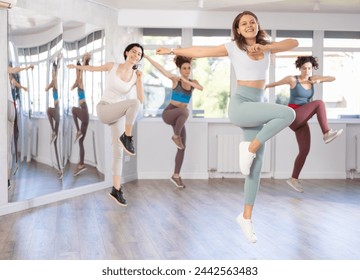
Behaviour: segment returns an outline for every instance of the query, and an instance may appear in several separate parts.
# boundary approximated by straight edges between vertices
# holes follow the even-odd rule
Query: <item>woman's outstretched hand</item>
[[[165,55],[170,54],[170,49],[162,47],[156,49],[156,54],[161,55]]]

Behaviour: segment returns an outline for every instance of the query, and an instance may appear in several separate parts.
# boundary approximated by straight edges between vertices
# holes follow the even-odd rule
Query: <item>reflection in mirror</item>
[[[34,69],[20,72],[16,78],[18,83],[27,88],[27,91],[14,88],[13,98],[16,109],[16,121],[14,125],[14,130],[11,149],[12,166],[10,179],[11,187],[9,194],[9,202],[18,201],[62,190],[61,174],[63,157],[61,136],[62,132],[61,107],[61,87],[62,75],[60,69],[59,59],[62,49],[62,24],[60,19],[50,16],[43,15],[24,9],[16,7],[9,11],[9,62],[15,67],[26,67],[34,64]],[[56,132],[56,138],[52,142],[53,131]],[[52,119],[48,118],[48,112]]]
[[[14,98],[16,106],[17,123],[14,127],[14,133],[11,148],[12,166],[10,182],[9,202],[20,201],[76,187],[104,181],[103,170],[103,163],[99,163],[103,147],[103,143],[98,139],[96,131],[100,127],[94,109],[94,105],[101,96],[104,77],[95,75],[82,74],[82,80],[85,93],[85,99],[89,114],[89,119],[85,137],[83,135],[84,157],[84,165],[87,170],[74,177],[74,172],[78,166],[80,160],[79,141],[74,144],[76,128],[71,108],[81,106],[77,92],[77,88],[70,90],[77,80],[77,73],[69,71],[64,65],[71,61],[81,60],[82,55],[86,52],[90,52],[92,56],[90,60],[100,64],[104,58],[104,31],[89,30],[88,25],[80,23],[64,23],[58,18],[43,15],[21,8],[16,7],[9,11],[9,61],[16,67],[25,67],[30,64],[34,65],[33,70],[22,71],[16,76],[17,80],[27,91],[22,88],[14,90]],[[83,124],[79,119],[80,131]],[[64,37],[68,39],[65,43]]]
[[[102,181],[104,180],[103,167],[99,160],[99,156],[103,151],[101,133],[97,133],[101,126],[97,118],[95,107],[101,97],[104,81],[104,74],[100,72],[89,72],[66,68],[64,78],[64,144],[65,159],[66,163],[63,184],[65,188],[72,188]],[[89,25],[75,22],[69,22],[64,25],[64,42],[63,51],[65,64],[77,64],[86,65],[93,64],[102,65],[105,57],[104,42],[104,31],[98,29]]]

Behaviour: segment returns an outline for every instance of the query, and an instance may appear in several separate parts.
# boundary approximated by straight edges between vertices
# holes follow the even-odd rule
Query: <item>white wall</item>
[[[300,177],[304,179],[314,178],[343,179],[347,177],[347,173],[355,164],[354,151],[355,147],[354,136],[360,129],[360,124],[347,124],[336,121],[329,122],[329,127],[335,129],[344,129],[343,135],[326,145],[322,137],[322,133],[316,120],[311,120],[309,124],[311,131],[311,150]],[[230,173],[215,173],[210,175],[208,171],[217,167],[217,143],[216,134],[242,134],[241,129],[226,121],[210,122],[196,119],[186,122],[187,136],[187,148],[181,174],[183,178],[194,178],[199,179],[213,177],[242,178],[242,174]],[[138,158],[137,170],[139,179],[165,179],[170,177],[173,171],[175,153],[176,149],[171,139],[172,129],[161,120],[149,119],[144,119],[138,122],[138,136],[137,140]],[[273,139],[267,142],[262,177],[271,177],[279,179],[290,178],[294,162],[298,149],[294,132],[287,127]]]
[[[137,156],[138,160],[137,169],[139,179],[169,179],[174,172],[175,156],[177,149],[171,139],[173,133],[172,128],[161,120],[149,119],[144,119],[138,122],[137,136]],[[208,179],[208,123],[192,121],[186,123],[186,127],[187,139],[185,156],[181,174],[185,178]]]
[[[319,178],[336,179],[342,179],[346,178],[347,157],[346,132],[346,124],[329,122],[329,127],[335,129],[344,129],[343,134],[339,137],[330,143],[325,144],[323,140],[322,132],[316,120],[312,120],[309,124],[311,133],[311,148],[303,169],[300,175],[300,179],[310,178],[321,179]],[[277,134],[275,141],[275,154],[274,158],[275,162],[273,169],[274,178],[287,178],[291,177],[293,165],[298,152],[298,148],[294,132],[288,128]]]

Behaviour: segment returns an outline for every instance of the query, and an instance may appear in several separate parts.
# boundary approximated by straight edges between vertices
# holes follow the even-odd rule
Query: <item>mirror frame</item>
[[[110,146],[105,144],[104,151],[104,181],[69,189],[65,189],[44,195],[42,195],[20,201],[8,202],[8,191],[5,187],[0,188],[0,216],[51,203],[63,200],[88,193],[107,188],[111,185],[110,181],[111,177],[109,176],[110,170],[109,164],[105,164],[110,161],[107,156],[111,154],[111,150],[106,151],[106,147]],[[0,14],[3,21],[1,23],[0,36],[6,35],[7,40],[1,40],[0,47],[7,51],[3,53],[8,53],[8,26],[9,28],[8,22],[9,10],[5,9],[0,9]],[[7,95],[0,95],[0,108],[2,113],[0,117],[5,120],[7,116]],[[0,166],[1,167],[0,176],[3,187],[7,180],[7,161],[3,160]],[[2,158],[7,158],[7,150],[6,137],[0,139],[0,154]],[[4,80],[8,81],[8,75],[6,69],[0,69],[0,76]],[[103,133],[100,134],[103,136],[104,143],[107,143],[106,139],[110,139],[109,134],[107,129],[103,129]],[[1,83],[0,88],[1,92],[7,92],[9,84],[8,83]],[[8,65],[8,56],[6,55],[1,57],[1,65]],[[4,120],[3,125],[4,123],[5,136],[7,136],[6,122]]]

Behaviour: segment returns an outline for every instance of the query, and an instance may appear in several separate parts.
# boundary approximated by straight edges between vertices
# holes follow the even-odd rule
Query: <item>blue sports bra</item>
[[[78,95],[79,101],[85,99],[85,91],[82,89],[78,88]]]
[[[53,96],[54,102],[58,100],[58,90],[57,89],[53,89]]]
[[[172,90],[172,94],[171,99],[172,100],[183,103],[189,103],[190,100],[192,95],[193,87],[189,90],[184,89],[181,85],[181,81],[179,81],[176,87]]]

